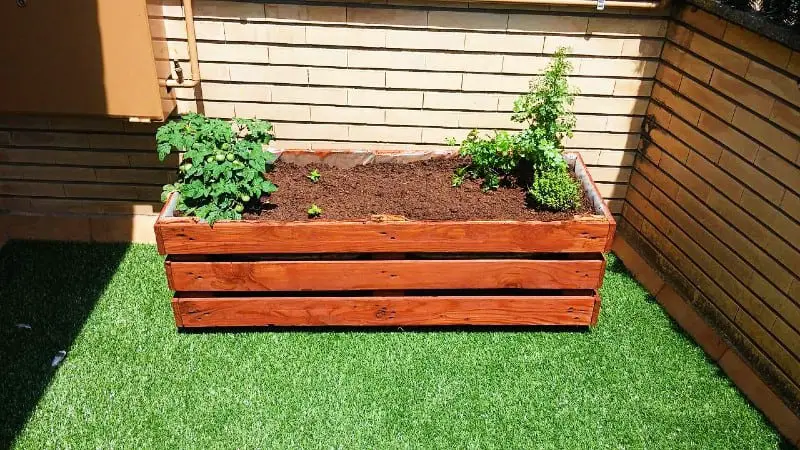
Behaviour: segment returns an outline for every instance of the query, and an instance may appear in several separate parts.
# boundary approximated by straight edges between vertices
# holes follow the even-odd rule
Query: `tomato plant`
[[[163,187],[162,202],[173,192],[179,192],[177,210],[188,216],[195,216],[213,225],[218,220],[240,220],[243,212],[263,195],[275,192],[277,188],[266,176],[277,156],[263,148],[272,140],[272,125],[268,122],[252,119],[235,119],[231,121],[209,118],[199,114],[190,113],[178,120],[167,123],[159,128],[156,134],[158,156],[162,160],[173,151],[182,152],[183,156],[176,182]]]

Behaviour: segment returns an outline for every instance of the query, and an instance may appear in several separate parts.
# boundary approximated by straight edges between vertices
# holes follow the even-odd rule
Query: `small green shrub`
[[[159,128],[156,134],[158,155],[161,160],[174,151],[184,152],[176,183],[163,186],[162,202],[174,191],[180,194],[177,210],[188,216],[195,216],[213,225],[218,219],[239,220],[250,201],[257,201],[262,195],[274,192],[278,188],[265,177],[276,157],[262,147],[273,139],[271,124],[260,120],[236,119],[229,121],[208,118],[194,113],[183,116],[180,120],[167,123]]]
[[[527,193],[530,204],[538,209],[553,211],[565,211],[577,209],[580,205],[580,184],[570,176],[569,172],[565,169],[557,169],[542,172],[537,175]]]

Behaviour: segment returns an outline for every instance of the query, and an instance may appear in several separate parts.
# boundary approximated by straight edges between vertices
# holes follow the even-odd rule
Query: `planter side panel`
[[[367,222],[219,222],[213,227],[187,219],[164,220],[159,227],[159,249],[168,254],[236,254],[259,253],[323,253],[334,252],[357,253],[402,252],[526,252],[534,253],[551,252],[591,253],[604,251],[608,243],[610,225],[604,217],[592,217],[566,221],[542,222],[485,221],[465,222],[399,222],[389,223]]]
[[[411,260],[333,261],[329,260],[297,261],[199,262],[167,261],[167,273],[171,289],[179,291],[339,291],[397,289],[401,290],[416,289],[596,289],[600,285],[604,264],[602,259],[583,260],[471,259],[467,260]]]
[[[595,296],[517,297],[512,296],[482,297],[457,296],[425,297],[408,296],[404,297],[249,297],[227,298],[199,297],[178,297],[173,305],[184,327],[273,326],[413,326],[451,325],[553,325],[586,326],[591,324],[595,306]]]

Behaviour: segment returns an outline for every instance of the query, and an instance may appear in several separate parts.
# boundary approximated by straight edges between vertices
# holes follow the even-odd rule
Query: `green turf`
[[[685,337],[612,256],[603,288],[604,303],[599,326],[591,331],[563,330],[317,331],[178,333],[174,327],[161,260],[154,247],[11,242],[0,251],[0,448],[11,444],[21,448],[71,447],[136,448],[510,448],[777,448],[783,444],[776,433],[695,344]],[[58,369],[50,369],[51,356],[63,348],[70,354]],[[32,329],[16,328],[17,322],[30,324]]]

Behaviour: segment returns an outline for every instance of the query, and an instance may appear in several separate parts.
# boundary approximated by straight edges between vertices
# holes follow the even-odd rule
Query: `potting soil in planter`
[[[515,186],[501,187],[495,191],[481,192],[480,181],[466,180],[461,187],[452,187],[451,182],[454,169],[466,163],[461,159],[435,159],[402,164],[371,164],[347,169],[320,165],[298,166],[278,161],[269,177],[279,188],[269,197],[263,197],[263,209],[245,214],[245,219],[255,219],[289,221],[320,220],[364,220],[376,215],[399,216],[412,220],[533,220],[546,221],[571,219],[576,215],[594,214],[590,202],[581,189],[582,202],[579,210],[566,212],[536,211],[526,206],[525,190]],[[307,210],[313,203],[323,210],[321,218],[309,219]],[[315,184],[307,176],[312,169],[319,169],[321,177]]]

